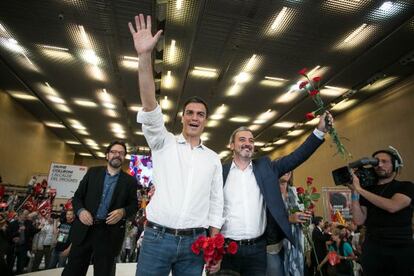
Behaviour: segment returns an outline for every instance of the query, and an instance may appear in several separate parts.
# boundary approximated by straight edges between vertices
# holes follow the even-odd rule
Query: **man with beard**
[[[395,179],[403,164],[402,159],[397,150],[391,147],[386,150],[380,150],[374,153],[373,157],[377,158],[379,163],[375,168],[376,175],[378,176],[378,181],[376,185],[366,187],[362,187],[357,176],[353,175],[353,181],[350,187],[352,190],[352,211],[354,222],[359,225],[365,224],[366,228],[366,235],[363,247],[361,260],[364,274],[368,276],[375,275],[396,275],[403,276],[414,275],[414,262],[411,260],[414,255],[414,245],[412,234],[411,222],[413,214],[414,184],[408,181],[399,181]]]
[[[121,170],[121,167],[127,153],[125,143],[118,141],[113,141],[107,148],[106,152],[107,166],[95,167],[90,168],[80,183],[78,188],[74,195],[72,203],[77,217],[73,223],[71,230],[72,234],[72,244],[69,255],[68,262],[62,274],[64,276],[72,276],[86,275],[91,258],[93,255],[94,275],[115,275],[115,257],[119,254],[124,236],[125,232],[125,223],[127,218],[134,218],[137,211],[137,183],[135,179]]]
[[[225,275],[231,271],[244,275],[266,275],[266,244],[275,244],[286,237],[290,242],[294,243],[286,209],[281,194],[278,179],[287,172],[292,171],[310,157],[313,153],[323,142],[323,137],[327,130],[326,120],[330,126],[333,122],[332,116],[327,112],[320,117],[318,126],[302,145],[289,155],[273,161],[267,157],[263,157],[253,160],[254,146],[254,137],[252,131],[245,127],[240,127],[233,132],[229,140],[230,147],[233,152],[233,160],[231,164],[223,165],[224,197],[224,215],[225,221],[221,231],[228,241],[235,241],[239,246],[238,252],[234,255],[224,255],[221,274]],[[298,220],[302,222],[310,217],[304,213]]]

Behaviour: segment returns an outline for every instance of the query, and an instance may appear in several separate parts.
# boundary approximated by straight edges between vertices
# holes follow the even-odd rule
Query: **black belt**
[[[244,245],[254,245],[263,240],[264,236],[265,235],[263,235],[256,238],[251,239],[235,240],[228,238],[225,239],[226,242],[236,242],[239,246]]]
[[[205,234],[206,233],[206,229],[204,228],[193,228],[181,229],[177,229],[165,227],[155,223],[148,221],[147,222],[146,227],[148,227],[150,228],[158,231],[167,233],[172,234],[176,236],[191,236],[204,233]]]

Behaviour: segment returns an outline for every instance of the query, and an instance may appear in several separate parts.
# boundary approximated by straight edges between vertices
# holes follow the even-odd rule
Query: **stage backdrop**
[[[48,179],[48,183],[51,188],[55,188],[57,192],[56,198],[60,198],[67,199],[72,198],[80,182],[87,171],[87,167],[83,166],[71,165],[55,163],[51,163]]]

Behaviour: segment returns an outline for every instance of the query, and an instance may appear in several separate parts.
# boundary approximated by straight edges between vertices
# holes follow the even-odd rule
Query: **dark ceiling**
[[[168,119],[167,127],[177,134],[181,131],[180,114],[181,103],[189,96],[198,95],[207,101],[213,114],[206,129],[206,145],[218,152],[225,151],[229,135],[240,125],[252,126],[258,143],[259,153],[264,153],[282,144],[284,140],[294,139],[292,130],[307,130],[313,126],[305,121],[304,114],[316,108],[306,93],[294,87],[303,79],[297,73],[303,66],[315,71],[311,76],[321,76],[322,94],[325,103],[333,105],[332,113],[339,114],[414,73],[414,0],[390,1],[348,0],[287,0],[283,1],[223,0],[198,1],[194,0],[159,1],[143,0],[91,1],[69,0],[47,0],[29,1],[0,1],[0,89],[5,90],[37,118],[48,126],[59,137],[70,144],[76,152],[101,157],[106,143],[116,138],[126,139],[130,147],[138,151],[146,151],[146,142],[136,121],[136,111],[140,104],[137,88],[137,61],[127,24],[138,13],[153,15],[153,26],[164,29],[164,34],[154,54],[157,93]]]

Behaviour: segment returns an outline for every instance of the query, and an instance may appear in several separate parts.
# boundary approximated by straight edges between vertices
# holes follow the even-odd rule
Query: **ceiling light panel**
[[[99,106],[96,103],[90,100],[86,99],[74,99],[73,102],[77,105],[84,107],[88,107],[93,108]]]
[[[354,29],[343,38],[341,38],[339,42],[334,46],[334,49],[339,50],[345,50],[354,48],[363,44],[366,44],[372,37],[378,28],[378,27],[364,23]]]
[[[296,15],[296,13],[294,9],[286,7],[282,7],[281,9],[275,11],[275,14],[273,15],[265,26],[265,34],[268,36],[276,36],[286,31],[294,22]]]
[[[274,124],[275,127],[282,128],[290,128],[294,126],[295,124],[294,122],[290,122],[284,121],[286,122],[279,122]]]
[[[322,2],[321,7],[322,11],[332,14],[333,13],[341,16],[346,15],[353,15],[365,9],[370,5],[370,1],[358,0],[327,0]]]
[[[35,101],[36,101],[39,99],[36,97],[23,92],[15,91],[8,91],[9,94],[14,98],[22,100]]]

